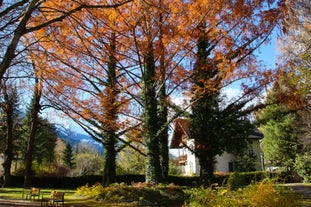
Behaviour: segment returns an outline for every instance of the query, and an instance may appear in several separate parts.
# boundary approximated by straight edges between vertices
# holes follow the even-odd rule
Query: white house
[[[185,119],[177,119],[175,122],[174,130],[170,145],[170,149],[177,149],[177,155],[176,160],[181,169],[183,175],[190,175],[199,174],[200,170],[200,166],[198,160],[189,148],[191,149],[195,149],[195,144],[194,140],[189,135],[189,120]],[[263,135],[260,131],[256,129],[253,133],[249,135],[249,142],[250,144],[249,153],[255,155],[256,161],[256,166],[253,167],[257,170],[261,170],[262,168],[261,150],[260,145]],[[217,156],[216,159],[215,170],[218,172],[230,172],[234,170],[235,155],[227,152],[224,152],[221,156]]]

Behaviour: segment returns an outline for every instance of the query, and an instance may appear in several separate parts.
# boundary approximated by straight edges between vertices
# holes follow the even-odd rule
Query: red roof
[[[190,123],[188,119],[185,119],[179,118],[175,120],[175,123],[174,130],[170,145],[170,148],[182,148],[184,144],[185,139],[190,139]],[[255,130],[250,134],[248,138],[251,139],[262,139],[264,134],[257,129],[253,129]]]
[[[176,119],[175,122],[174,130],[170,146],[170,148],[178,148],[182,147],[183,143],[183,139],[189,139],[189,130],[190,132],[189,124],[189,120],[180,118],[178,119]]]

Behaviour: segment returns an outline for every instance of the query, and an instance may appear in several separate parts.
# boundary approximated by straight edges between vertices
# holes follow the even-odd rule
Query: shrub
[[[245,172],[241,173],[236,172],[232,173],[231,173],[229,177],[227,182],[227,186],[228,190],[235,190],[241,187],[247,186],[253,182],[259,182],[268,177],[268,174],[265,172]]]
[[[210,206],[212,201],[217,197],[217,192],[211,188],[206,188],[200,187],[202,188],[193,188],[187,191],[185,191],[189,194],[188,198],[189,197],[184,206],[187,207],[203,207]]]
[[[169,175],[168,179],[169,183],[174,183],[180,186],[197,187],[199,182],[199,176],[185,176],[173,175]]]
[[[210,188],[206,189],[202,188],[198,188],[189,190],[188,193],[190,194],[189,198],[184,206],[187,207],[207,207],[205,206],[214,207],[233,207],[243,207],[247,206],[258,207],[277,207],[285,205],[288,207],[293,207],[297,206],[299,200],[297,196],[291,191],[285,188],[277,187],[279,188],[274,187],[274,183],[267,179],[265,179],[259,183],[250,185],[244,188],[240,188],[239,190],[235,191],[229,191],[225,189],[217,191]]]
[[[76,192],[77,195],[81,195],[92,198],[96,199],[100,199],[103,195],[104,189],[103,187],[100,183],[96,183],[91,187],[89,187],[88,183],[87,185],[79,187]]]
[[[303,182],[311,182],[311,156],[307,153],[301,155],[297,155],[294,167],[298,175],[303,178]]]
[[[88,186],[88,185],[80,187],[77,191],[77,195],[87,196],[87,197],[109,202],[121,202],[132,203],[136,205],[165,205],[178,203],[182,203],[185,199],[185,194],[182,188],[173,184],[168,185],[160,184],[156,186],[144,183],[135,183],[132,185],[127,185],[124,183],[119,184],[115,183],[107,187],[99,187],[102,185],[98,184],[92,186]]]

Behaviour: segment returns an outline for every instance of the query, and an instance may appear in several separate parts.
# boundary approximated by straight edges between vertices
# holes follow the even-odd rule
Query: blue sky
[[[276,35],[272,35],[272,40],[268,43],[262,45],[255,53],[258,57],[261,62],[268,68],[270,69],[276,67],[276,61],[278,53],[277,50],[277,46]],[[45,115],[51,122],[56,123],[60,123],[65,127],[76,132],[86,134],[83,129],[76,124],[68,118],[60,117],[57,112],[53,112],[49,110],[45,113]],[[227,96],[229,100],[233,97],[238,97],[241,93],[241,91],[238,85],[233,85],[226,88],[225,88],[224,92]],[[180,98],[178,101],[182,101]]]

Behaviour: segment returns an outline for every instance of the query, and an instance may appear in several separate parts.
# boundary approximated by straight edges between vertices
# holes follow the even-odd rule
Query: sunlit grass
[[[65,203],[67,207],[91,207],[124,206],[133,206],[133,204],[124,202],[121,205],[119,202],[113,203],[109,203],[101,201],[98,201],[84,197],[76,195],[76,190],[72,189],[73,190],[63,189],[41,189],[41,194],[42,192],[43,197],[49,197],[51,191],[54,190],[58,191],[65,192]],[[11,199],[22,199],[23,192],[29,191],[29,189],[21,188],[0,188],[0,198]],[[232,200],[236,197],[239,202],[242,201],[243,196],[246,196],[245,192],[240,195],[239,192],[235,193],[225,192],[225,189],[221,190],[221,188],[217,190],[222,194],[223,190],[225,195],[220,195],[222,204],[227,200],[231,206]],[[256,190],[256,198],[254,202],[261,201],[260,195],[263,194],[261,197],[265,197],[266,200],[268,196],[264,193],[269,188],[260,189],[260,193]],[[311,206],[311,199],[299,199],[299,206]],[[293,197],[290,194],[294,192],[287,191],[287,196],[285,197],[300,198],[299,194]],[[306,184],[301,184],[303,185],[311,187],[311,183]],[[215,195],[215,198],[220,197]],[[230,203],[228,199],[231,199]],[[276,197],[271,197],[273,199]],[[277,189],[279,188],[275,186]],[[248,191],[251,192],[253,191]]]
[[[21,199],[22,197],[22,193],[24,189],[22,188],[0,188],[0,198],[17,199]]]
[[[22,199],[22,195],[30,191],[29,190],[28,188],[0,188],[0,198],[5,198],[18,199]],[[41,196],[46,197],[50,197],[49,196],[52,190],[55,190],[61,192],[65,192],[65,199],[71,200],[72,199],[76,199],[74,193],[75,195],[76,190],[60,189],[41,189],[40,192]]]
[[[65,194],[64,198],[66,206],[75,207],[105,207],[110,206],[110,207],[114,204],[109,203],[109,205],[106,203],[101,202],[75,195],[76,190],[60,189],[41,189],[41,194],[44,198],[49,196],[52,190],[55,190],[61,192],[65,192]],[[29,189],[25,188],[0,188],[0,198],[5,199],[13,199],[11,200],[18,199],[22,199],[23,191],[24,193],[29,192]],[[129,204],[124,204],[123,206],[129,206]],[[40,197],[39,202],[40,200],[43,197]],[[118,206],[121,206],[119,203]]]

